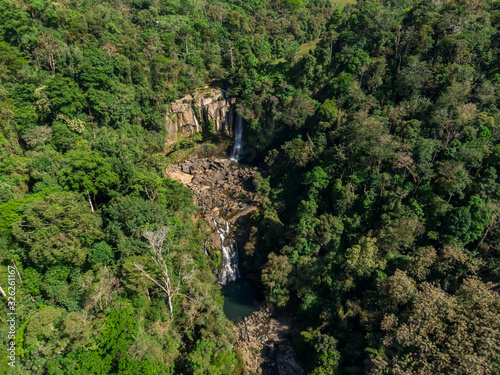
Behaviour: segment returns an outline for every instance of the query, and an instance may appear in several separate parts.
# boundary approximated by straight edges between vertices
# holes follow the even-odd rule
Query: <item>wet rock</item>
[[[293,316],[286,312],[281,312],[273,306],[267,307],[262,307],[237,325],[238,332],[236,345],[242,354],[245,362],[247,371],[264,374],[301,374],[303,371],[296,358],[296,354],[291,343],[288,333],[294,328],[294,320]]]
[[[194,177],[187,186],[193,191],[195,204],[205,212],[210,211],[214,206],[218,206],[217,215],[224,211],[223,215],[230,218],[238,215],[239,211],[251,206],[259,207],[259,201],[251,181],[255,173],[254,169],[229,167],[231,162],[229,159],[222,159],[210,158],[208,159],[198,159],[171,166],[167,171],[167,175],[171,175],[176,171],[189,174]],[[189,181],[185,177],[182,182]],[[180,180],[177,175],[172,175],[175,177]],[[214,219],[211,215],[208,219]]]

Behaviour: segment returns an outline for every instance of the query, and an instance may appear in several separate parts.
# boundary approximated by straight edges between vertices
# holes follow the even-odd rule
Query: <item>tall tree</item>
[[[193,259],[187,254],[171,251],[170,244],[165,242],[172,228],[162,227],[154,231],[144,231],[143,236],[148,240],[153,269],[148,272],[145,266],[136,262],[134,265],[142,274],[156,285],[167,294],[168,304],[172,320],[174,319],[172,301],[174,297],[187,294],[183,292],[189,282],[194,276],[196,271]]]

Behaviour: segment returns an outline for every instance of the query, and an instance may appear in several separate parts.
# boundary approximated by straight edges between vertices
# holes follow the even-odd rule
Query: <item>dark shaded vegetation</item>
[[[260,270],[271,300],[296,306],[309,329],[296,339],[310,374],[442,374],[446,373],[499,374],[498,346],[500,342],[499,257],[499,113],[498,2],[423,1],[395,1],[385,4],[363,1],[332,14],[314,51],[252,74],[250,70],[232,78],[243,97],[243,112],[249,124],[248,144],[261,153],[271,177],[255,179],[265,210],[256,220],[252,240],[244,249],[256,272]]]

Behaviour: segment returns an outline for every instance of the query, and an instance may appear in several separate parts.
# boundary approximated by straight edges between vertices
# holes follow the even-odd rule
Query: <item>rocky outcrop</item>
[[[192,134],[199,132],[213,120],[215,131],[229,135],[233,133],[235,117],[236,117],[235,111],[236,97],[228,97],[221,89],[209,88],[205,88],[196,91],[192,94],[187,95],[180,99],[173,102],[168,106],[165,120],[168,133],[167,138],[167,145],[174,143],[182,136]]]
[[[296,334],[300,332],[299,325],[293,315],[288,312],[280,312],[270,303],[246,318],[241,322],[237,324],[237,341],[236,346],[241,352],[246,364],[246,370],[252,373],[259,373],[269,375],[298,375],[303,374],[302,366],[297,362],[296,355],[289,338],[290,334]]]
[[[243,224],[248,215],[259,207],[259,201],[252,182],[254,175],[257,171],[257,167],[249,168],[241,168],[227,159],[208,158],[210,159],[197,159],[170,166],[166,172],[167,176],[184,184],[193,191],[195,205],[201,208],[205,214],[208,222],[220,217],[232,224]]]
[[[205,158],[186,161],[180,164],[172,165],[166,171],[166,176],[182,183],[192,191],[195,205],[202,209],[205,220],[214,234],[208,239],[209,249],[220,248],[230,246],[230,242],[221,243],[220,228],[216,228],[216,220],[228,222],[231,228],[230,232],[224,237],[229,241],[236,241],[241,249],[248,238],[249,228],[246,224],[254,211],[259,209],[260,203],[252,181],[254,175],[257,171],[257,167],[249,168],[241,168],[229,159]]]

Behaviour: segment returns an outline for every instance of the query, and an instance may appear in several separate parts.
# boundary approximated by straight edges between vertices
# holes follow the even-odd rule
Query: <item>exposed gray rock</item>
[[[186,173],[190,173],[190,168],[189,164],[185,163],[186,164],[182,164],[181,167],[182,172]]]
[[[185,96],[173,102],[168,106],[165,121],[168,133],[167,140],[167,144],[171,144],[176,142],[180,136],[197,133],[202,130],[203,125],[208,125],[212,119],[216,131],[220,133],[232,134],[234,126],[236,97],[226,97],[221,89],[210,88],[206,88]]]
[[[296,375],[302,374],[303,370],[296,360],[296,355],[289,338],[289,333],[293,332],[297,333],[301,330],[293,316],[286,312],[281,313],[272,306],[262,307],[236,325],[238,332],[236,345],[242,353],[248,371],[265,374],[274,374],[287,375],[291,374]],[[255,355],[256,350],[260,352],[259,355]]]
[[[187,173],[194,177],[186,184],[194,193],[194,203],[203,210],[208,223],[221,215],[232,224],[244,225],[249,219],[253,212],[260,207],[259,200],[252,183],[252,178],[255,173],[254,169],[236,168],[230,165],[231,161],[226,159],[209,158],[183,162],[182,164],[173,165],[168,168],[167,174],[174,178],[181,178],[171,172],[177,171]],[[213,245],[221,247],[212,241],[208,242]]]
[[[194,169],[195,170],[199,169],[202,165],[202,162],[199,160],[194,160],[192,165]]]
[[[214,175],[214,179],[217,181],[223,180],[225,178],[223,174],[219,171],[217,171]]]

